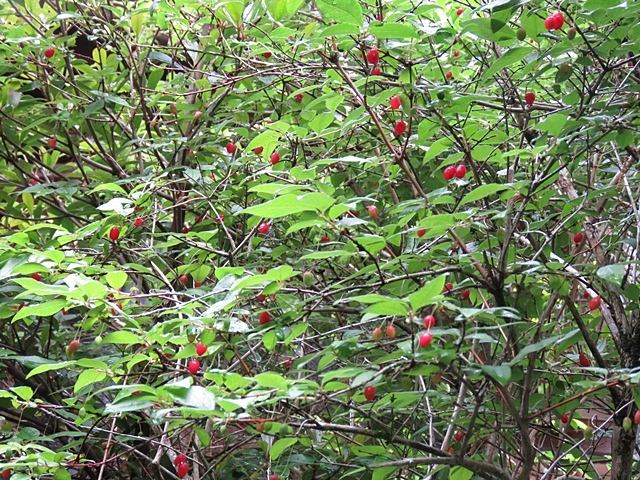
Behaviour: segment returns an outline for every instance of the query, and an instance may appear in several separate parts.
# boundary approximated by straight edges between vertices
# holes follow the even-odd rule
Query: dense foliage
[[[200,0],[94,3],[23,0],[0,0],[0,288],[0,417],[0,469],[14,480],[54,475],[55,480],[120,478],[313,479],[453,479],[605,478],[628,479],[639,472],[634,460],[640,359],[640,290],[637,285],[639,204],[638,98],[640,75],[640,2],[615,0],[435,0]]]

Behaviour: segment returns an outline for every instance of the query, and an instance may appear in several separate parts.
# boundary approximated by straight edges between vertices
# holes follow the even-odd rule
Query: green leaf
[[[313,131],[319,134],[324,132],[325,129],[334,121],[335,117],[333,113],[329,113],[325,112],[326,113],[321,113],[314,118],[309,124]]]
[[[484,184],[476,188],[463,197],[461,204],[462,205],[476,201],[477,201],[495,193],[506,190],[511,187],[507,185],[495,184]]]
[[[473,476],[473,472],[463,467],[459,466],[454,466],[450,471],[449,476],[449,480],[470,480]]]
[[[276,335],[275,330],[271,330],[266,333],[263,336],[262,340],[263,344],[267,350],[268,351],[273,351],[277,343],[277,339]]]
[[[275,373],[267,372],[257,374],[254,378],[258,385],[271,389],[273,388],[286,391],[288,388],[288,381],[283,378],[282,376]]]
[[[318,211],[323,212],[332,205],[336,201],[331,197],[321,193],[309,193],[309,194],[297,196],[292,194],[279,197],[264,203],[246,208],[241,212],[266,218],[278,218],[307,211]]]
[[[71,476],[67,469],[63,468],[57,468],[54,473],[54,480],[71,480]]]
[[[381,25],[373,25],[370,29],[371,34],[381,39],[394,39],[415,38],[419,38],[419,36],[413,28],[406,24],[396,23],[384,23]]]
[[[65,308],[68,304],[67,300],[59,299],[55,299],[41,304],[23,307],[17,312],[13,319],[14,322],[20,319],[31,316],[45,317],[54,315]]]
[[[372,476],[372,480],[384,480],[391,476],[398,469],[395,467],[384,467],[376,468],[375,467],[375,464],[371,466],[375,469],[374,470]]]
[[[83,371],[78,377],[75,384],[74,389],[74,394],[78,394],[79,391],[84,387],[90,384],[99,382],[103,381],[106,377],[106,373],[102,371],[92,369]]]
[[[74,361],[64,361],[66,362],[52,363],[37,366],[34,368],[27,374],[26,379],[28,379],[36,375],[50,371],[55,370],[62,370],[77,363]]]
[[[402,301],[399,300],[395,301],[385,302],[374,304],[372,305],[365,310],[365,313],[371,314],[379,316],[389,315],[398,316],[406,316],[408,312],[405,305]]]
[[[499,73],[502,69],[516,65],[526,56],[533,51],[533,47],[516,47],[509,50],[503,55],[492,63],[490,67],[484,72],[483,77],[484,81],[493,81],[492,79],[493,75]]]
[[[109,404],[107,404],[103,411],[105,415],[109,415],[128,412],[139,411],[152,407],[155,402],[151,400],[143,398],[142,396],[131,396],[120,401]]]
[[[269,451],[270,458],[274,461],[277,460],[284,450],[294,445],[298,442],[298,439],[294,437],[285,437],[287,438],[282,438],[276,441],[271,447]]]
[[[597,270],[597,276],[602,279],[612,283],[616,285],[621,286],[626,272],[626,266],[619,264],[615,264],[613,265],[609,265],[602,267]]]
[[[560,134],[567,122],[568,115],[563,113],[556,113],[549,116],[543,121],[538,123],[536,126],[537,129],[548,133],[556,137]]]
[[[409,300],[411,307],[414,311],[414,312],[427,305],[432,304],[435,298],[441,294],[446,282],[446,275],[442,275],[437,277],[426,284],[416,292],[409,295]]]
[[[128,279],[128,275],[124,272],[120,271],[111,271],[106,274],[105,278],[108,284],[111,288],[118,289],[122,288]]]
[[[136,344],[141,342],[141,337],[135,334],[128,331],[117,331],[109,334],[104,337],[102,343],[105,344],[118,344],[131,345]]]
[[[317,0],[316,5],[322,14],[326,22],[332,20],[341,23],[346,23],[360,26],[363,22],[362,10],[358,1],[356,0]]]
[[[505,365],[496,366],[492,365],[480,365],[480,368],[484,373],[498,381],[501,385],[505,386],[509,381],[511,377],[511,369],[509,366]]]

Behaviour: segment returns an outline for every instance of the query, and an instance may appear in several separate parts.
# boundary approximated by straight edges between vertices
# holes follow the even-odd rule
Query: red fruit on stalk
[[[53,149],[56,148],[57,144],[57,139],[54,137],[50,137],[47,142],[47,145],[49,149]]]
[[[297,93],[294,98],[295,102],[300,103],[301,103],[304,97],[305,96],[301,93]]]
[[[468,289],[466,289],[462,291],[460,295],[461,300],[465,301],[469,299],[470,295],[470,290]]]
[[[192,375],[196,375],[199,371],[201,366],[199,360],[195,359],[192,359],[188,364],[188,370]]]
[[[134,227],[141,227],[143,224],[143,219],[141,218],[136,218],[134,222]]]
[[[562,27],[564,23],[564,15],[560,12],[558,12],[554,14],[550,17],[553,19],[553,29],[556,30],[560,30]]]
[[[456,50],[456,51],[453,52],[453,56],[456,57],[458,57],[460,53],[460,52]]]
[[[421,348],[425,348],[429,346],[432,340],[432,334],[428,332],[423,334],[419,337],[419,344]]]
[[[324,234],[321,238],[321,242],[324,243],[326,243],[330,241],[330,240],[329,236],[325,235]]]
[[[367,62],[370,64],[374,65],[378,63],[379,61],[379,53],[377,49],[375,48],[371,48],[367,53]]]
[[[590,367],[591,365],[591,363],[587,356],[583,353],[580,353],[579,356],[579,363],[581,367]]]
[[[373,331],[372,333],[372,337],[375,342],[380,341],[383,335],[382,329],[380,327],[376,327]]]
[[[31,276],[31,278],[37,281],[41,281],[42,279],[42,277],[40,273],[33,273]]]
[[[263,146],[259,146],[253,150],[256,155],[260,155],[263,152],[264,148]]]
[[[260,224],[258,228],[258,232],[262,234],[266,234],[269,230],[269,224],[265,222],[264,222]]]
[[[261,313],[259,317],[259,323],[262,325],[269,323],[271,317],[270,313],[265,311]]]
[[[447,71],[445,75],[446,79],[450,79],[454,76],[453,75],[452,71]]]
[[[7,469],[2,472],[2,477],[6,479],[10,478],[11,476],[11,470],[9,469]]]
[[[401,102],[399,98],[397,96],[393,96],[390,100],[390,105],[393,110],[397,110],[401,106]]]
[[[188,276],[185,274],[184,274],[179,277],[180,284],[181,282],[184,286],[185,285],[188,283]]]
[[[366,386],[364,390],[364,394],[365,398],[369,401],[371,401],[375,398],[376,392],[376,390],[374,386]]]
[[[453,285],[451,282],[447,282],[444,287],[442,293],[445,294],[449,292],[453,289]]]
[[[207,346],[203,345],[201,341],[197,344],[196,348],[196,352],[198,356],[202,356],[206,354],[207,350]]]
[[[46,58],[52,58],[55,54],[55,49],[52,47],[50,47],[45,50],[44,54]]]
[[[182,229],[182,233],[185,234],[189,233],[190,230],[188,226],[184,226]]]
[[[460,16],[461,16],[464,11],[464,9],[460,8],[458,8],[456,12],[457,15]]]
[[[66,352],[68,356],[76,352],[80,347],[80,342],[78,339],[74,339],[74,340],[70,342],[66,348]]]
[[[117,241],[120,235],[120,229],[117,227],[113,227],[110,231],[109,236],[112,241]]]
[[[451,165],[444,169],[443,174],[444,179],[448,181],[452,180],[455,177],[456,173],[456,167]]]
[[[197,288],[198,288],[202,286],[202,282],[198,281],[194,281],[194,287]]]
[[[638,425],[640,424],[640,410],[637,410],[634,415],[634,422],[637,426]]]
[[[273,165],[277,164],[280,160],[280,156],[278,152],[273,152],[270,158],[270,160],[272,164]]]
[[[562,414],[561,418],[561,422],[564,424],[570,423],[569,422],[569,418],[568,414],[564,413],[566,414]]]
[[[233,143],[232,142],[228,142],[225,147],[228,153],[231,154],[235,153],[237,149],[237,146]]]
[[[426,229],[418,229],[417,232],[417,236],[420,237],[424,236],[426,233]]]
[[[394,131],[397,136],[401,135],[406,131],[407,125],[405,121],[399,120],[396,124],[394,128]]]
[[[396,334],[396,330],[394,326],[392,325],[388,325],[386,328],[386,334],[388,338],[392,340],[395,338]]]
[[[464,432],[462,431],[457,431],[455,434],[455,439],[457,442],[461,442],[463,440],[464,436]]]
[[[276,474],[272,474],[269,476],[269,480],[279,480],[280,476]]]
[[[176,467],[181,464],[187,462],[187,458],[185,454],[181,453],[180,453],[178,454],[177,454],[174,460],[174,466],[176,466]]]
[[[371,218],[374,219],[378,218],[379,214],[378,208],[374,205],[368,205],[367,208],[368,213]]]
[[[374,76],[378,76],[381,75],[381,69],[378,67],[374,67],[372,71],[372,75]]]
[[[592,298],[589,303],[589,310],[592,311],[599,309],[601,305],[601,297],[599,296],[595,296],[597,297]]]
[[[270,52],[264,52],[262,55],[263,57],[267,59],[271,57],[272,55],[272,53]]]
[[[464,178],[467,172],[466,166],[462,165],[458,165],[455,172],[455,176],[460,179]]]
[[[431,328],[435,326],[436,320],[434,316],[432,315],[426,315],[423,320],[424,325],[427,329]]]
[[[525,103],[530,106],[534,104],[536,96],[535,95],[533,92],[527,92],[524,96]]]
[[[184,462],[186,463],[182,463],[177,466],[177,474],[179,478],[183,478],[187,475],[189,471],[189,467],[188,463]]]
[[[578,244],[582,242],[583,238],[583,234],[581,233],[576,233],[573,237],[573,242],[576,244]]]

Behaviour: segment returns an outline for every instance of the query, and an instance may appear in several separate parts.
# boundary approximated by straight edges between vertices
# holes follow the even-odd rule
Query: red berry
[[[435,326],[436,320],[434,316],[432,315],[426,315],[423,320],[425,328],[429,329]]]
[[[381,328],[377,327],[373,330],[372,335],[372,337],[375,342],[376,340],[376,342],[381,340],[383,333]]]
[[[179,281],[184,285],[186,285],[188,282],[188,276],[185,274],[184,274],[179,277]]]
[[[279,480],[280,477],[276,474],[272,474],[269,476],[269,480]]]
[[[527,92],[524,96],[525,103],[530,106],[534,104],[536,98],[534,93],[532,92]]]
[[[429,346],[432,340],[432,334],[428,332],[422,334],[419,339],[419,344],[421,348],[425,348]]]
[[[273,152],[270,158],[271,164],[273,165],[277,164],[280,160],[280,156],[278,152]]]
[[[461,300],[465,301],[469,299],[470,295],[470,290],[468,289],[466,289],[462,291],[460,295]]]
[[[601,304],[601,297],[599,296],[595,296],[597,297],[592,298],[589,303],[589,310],[592,311],[599,309]]]
[[[266,295],[262,293],[260,293],[259,295],[258,293],[257,300],[261,303],[263,303],[266,299]]]
[[[203,345],[202,342],[198,342],[198,343],[196,347],[196,352],[198,356],[202,356],[206,354],[207,350],[207,346]]]
[[[452,71],[447,71],[445,75],[446,79],[450,79],[454,76],[453,75]]]
[[[556,30],[560,30],[562,27],[564,23],[564,15],[560,12],[558,12],[554,14],[550,17],[553,19],[553,28]]]
[[[182,233],[185,234],[189,233],[190,230],[188,226],[184,226],[182,229]]]
[[[259,323],[262,325],[269,323],[271,316],[269,312],[265,311],[261,313],[259,317]]]
[[[258,228],[258,232],[262,234],[266,234],[269,230],[269,224],[265,222],[263,223],[261,223]]]
[[[442,293],[445,294],[449,292],[453,289],[453,285],[451,282],[447,282],[444,287]]]
[[[364,390],[364,394],[365,398],[369,401],[371,401],[375,398],[376,392],[376,390],[374,386],[366,386]]]
[[[49,149],[53,149],[56,148],[57,144],[57,139],[54,137],[50,137],[47,142],[47,145]]]
[[[390,100],[390,105],[393,110],[400,108],[401,104],[400,100],[397,96],[393,96]]]
[[[143,219],[141,218],[136,218],[134,222],[134,226],[137,227],[141,227],[143,223]]]
[[[226,145],[226,149],[228,153],[232,154],[236,152],[237,148],[237,146],[233,143],[232,142],[228,142]]]
[[[374,219],[378,218],[379,214],[378,208],[374,205],[370,205],[366,207],[369,215],[372,219]]]
[[[177,455],[176,456],[174,460],[174,464],[176,467],[181,464],[187,462],[187,458],[185,454],[181,453]]]
[[[583,353],[580,353],[579,356],[579,363],[581,367],[590,367],[591,365],[591,363],[587,356]]]
[[[464,432],[462,431],[457,431],[455,434],[455,439],[457,442],[461,442],[463,440],[464,436]]]
[[[52,47],[50,47],[45,50],[44,54],[46,58],[51,58],[53,57],[55,53],[55,49]]]
[[[285,366],[286,368],[290,368],[293,364],[293,360],[290,358],[285,361]]]
[[[80,341],[76,339],[74,339],[74,340],[70,342],[66,348],[66,351],[68,355],[72,354],[78,350],[80,346]]]
[[[634,422],[637,426],[638,425],[640,424],[640,410],[637,410],[634,415]]]
[[[395,134],[399,136],[403,134],[406,130],[407,126],[406,122],[405,122],[401,120],[396,123],[396,124],[394,128]]]
[[[378,63],[379,61],[379,53],[377,49],[375,48],[371,48],[367,53],[367,59],[368,63],[374,65]]]
[[[453,52],[453,56],[456,57],[458,57],[460,53],[460,52],[456,50],[456,51]]]
[[[551,16],[545,19],[544,25],[546,29],[546,30],[550,30],[554,29],[555,23],[556,22],[554,18]]]
[[[396,334],[396,330],[394,326],[392,325],[388,325],[386,328],[386,334],[388,338],[392,340],[395,338]]]
[[[372,71],[372,75],[377,76],[381,75],[381,69],[378,67],[374,67]]]
[[[202,286],[202,282],[198,281],[194,281],[194,287],[197,288],[198,288]]]
[[[455,172],[455,176],[460,179],[464,178],[467,172],[466,166],[462,165],[458,165]]]
[[[264,148],[263,146],[259,146],[253,150],[256,155],[260,155],[263,152]]]
[[[9,469],[7,469],[2,472],[2,477],[6,479],[10,478],[11,476],[11,470]]]
[[[458,8],[456,12],[457,15],[460,16],[461,16],[464,11],[464,9],[460,8]]]
[[[264,52],[262,55],[263,57],[267,59],[271,57],[272,55],[272,53],[270,52]]]
[[[192,359],[188,364],[188,370],[192,375],[196,375],[199,371],[201,366],[199,360],[195,359]]]
[[[326,243],[330,241],[330,240],[329,236],[325,235],[324,234],[321,238],[321,242],[324,243]]]
[[[188,463],[182,463],[177,466],[177,474],[179,478],[183,478],[187,475],[189,471],[189,467]]]
[[[448,181],[453,179],[456,175],[456,167],[451,165],[447,167],[446,167],[443,172],[444,179]]]
[[[305,96],[301,93],[297,93],[294,98],[295,102],[300,103],[301,103],[304,97]]]
[[[417,236],[420,237],[424,236],[426,233],[426,229],[418,229],[417,232]]]
[[[42,277],[40,273],[33,273],[31,276],[31,278],[37,281],[41,281],[42,279]]]
[[[583,238],[583,234],[582,233],[578,233],[574,235],[573,240],[575,244],[578,244],[582,242]]]
[[[569,422],[569,418],[568,414],[564,413],[566,414],[562,414],[561,418],[561,422],[564,424],[570,423]]]
[[[118,227],[113,227],[110,231],[109,236],[112,241],[117,241],[120,235],[120,231]]]

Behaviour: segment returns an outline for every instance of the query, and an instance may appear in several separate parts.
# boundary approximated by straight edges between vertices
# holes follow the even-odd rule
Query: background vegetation
[[[639,2],[611,0],[410,1],[406,0],[171,0],[75,3],[71,1],[0,0],[0,308],[1,414],[0,463],[4,478],[104,479],[108,478],[325,479],[505,479],[634,478],[640,470],[634,459],[640,363],[638,113],[640,47]]]

